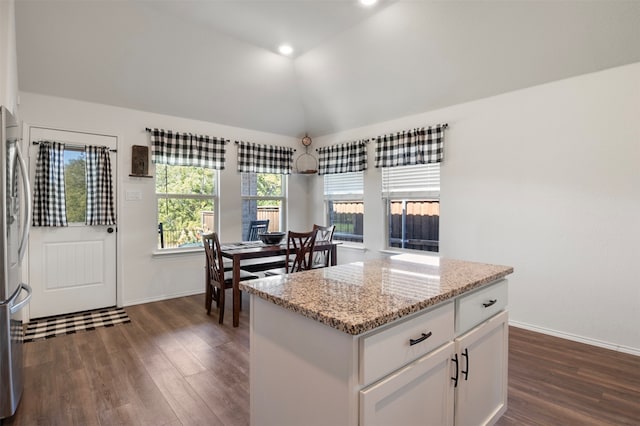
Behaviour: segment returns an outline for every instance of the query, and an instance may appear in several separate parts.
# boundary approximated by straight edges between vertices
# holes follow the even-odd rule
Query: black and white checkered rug
[[[72,334],[81,331],[95,330],[100,327],[110,327],[116,324],[127,323],[132,322],[123,308],[114,307],[63,315],[33,320],[25,326],[24,342],[31,342],[36,340],[47,339],[60,335]]]

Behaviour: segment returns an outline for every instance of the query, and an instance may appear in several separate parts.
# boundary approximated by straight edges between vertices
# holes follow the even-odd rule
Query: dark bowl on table
[[[262,233],[258,234],[258,236],[263,243],[269,245],[273,245],[280,244],[286,234],[285,232],[265,232],[267,233]]]

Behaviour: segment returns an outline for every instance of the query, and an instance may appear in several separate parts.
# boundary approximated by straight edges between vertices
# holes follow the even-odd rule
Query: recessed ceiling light
[[[360,3],[364,6],[370,6],[374,5],[377,1],[378,0],[359,0]]]
[[[283,55],[288,56],[292,54],[293,52],[293,47],[287,44],[283,44],[278,47],[278,49],[279,53]]]

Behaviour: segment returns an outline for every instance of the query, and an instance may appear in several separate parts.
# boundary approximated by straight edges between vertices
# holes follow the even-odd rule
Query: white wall
[[[509,302],[512,323],[556,335],[634,353],[640,354],[640,147],[640,62],[630,65],[559,81],[444,109],[416,115],[315,139],[321,145],[371,137],[398,130],[446,122],[450,125],[445,137],[445,159],[442,165],[441,212],[441,256],[513,266]],[[365,209],[364,240],[369,254],[384,247],[384,214],[380,197],[380,172],[374,168],[374,143],[369,143],[370,168],[365,174]],[[315,221],[322,220],[321,197],[317,196],[311,209]],[[321,194],[322,180],[315,179],[316,194]]]
[[[443,256],[515,266],[510,288],[511,322],[557,335],[640,354],[640,263],[638,258],[640,230],[640,62],[435,111],[402,118],[315,139],[313,147],[383,134],[416,126],[447,122],[445,160],[442,166],[441,227],[441,251]],[[21,93],[20,113],[27,124],[114,134],[119,137],[119,302],[125,305],[202,291],[202,255],[152,257],[156,242],[155,205],[152,180],[129,178],[130,146],[149,143],[144,127],[160,127],[265,143],[299,146],[296,139],[191,120],[26,93]],[[321,176],[292,176],[290,180],[290,229],[306,229],[312,222],[324,223]],[[373,167],[374,143],[369,145],[370,168],[365,175],[365,256],[376,256],[384,246],[384,214],[380,197],[380,172]],[[232,240],[240,237],[239,178],[235,171],[235,147],[230,147],[226,172],[221,173],[224,208],[221,214],[223,240]],[[142,201],[124,201],[124,194],[129,188],[142,191]],[[355,260],[362,255],[355,250],[349,257]]]
[[[197,253],[155,256],[157,244],[156,204],[154,179],[130,178],[131,145],[149,145],[149,136],[144,127],[154,127],[221,137],[232,141],[227,147],[226,166],[220,177],[221,206],[220,219],[220,237],[222,241],[236,241],[241,239],[241,217],[240,176],[237,172],[237,149],[233,141],[238,140],[267,144],[296,147],[299,155],[301,151],[298,139],[289,137],[134,110],[21,92],[20,112],[26,127],[32,125],[113,135],[118,137],[118,174],[117,178],[118,202],[118,305],[127,305],[204,292],[204,256],[201,251]],[[310,229],[312,224],[308,221],[308,177],[301,175],[291,175],[289,181],[288,229]],[[125,200],[126,191],[140,191],[142,199],[138,201]],[[36,153],[32,147],[31,156]],[[151,165],[150,174],[154,171]]]
[[[16,52],[14,0],[2,0],[0,3],[0,105],[6,106],[11,112],[15,114],[17,109],[18,97],[17,61]]]

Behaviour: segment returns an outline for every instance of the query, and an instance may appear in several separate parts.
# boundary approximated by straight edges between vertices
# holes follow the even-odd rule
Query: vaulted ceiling
[[[298,137],[305,133],[317,136],[409,115],[594,71],[640,61],[640,1],[385,1],[365,10],[354,0],[155,1],[65,0],[16,0],[16,19],[19,90],[89,101]],[[288,58],[276,52],[278,42],[290,41],[296,52]]]

